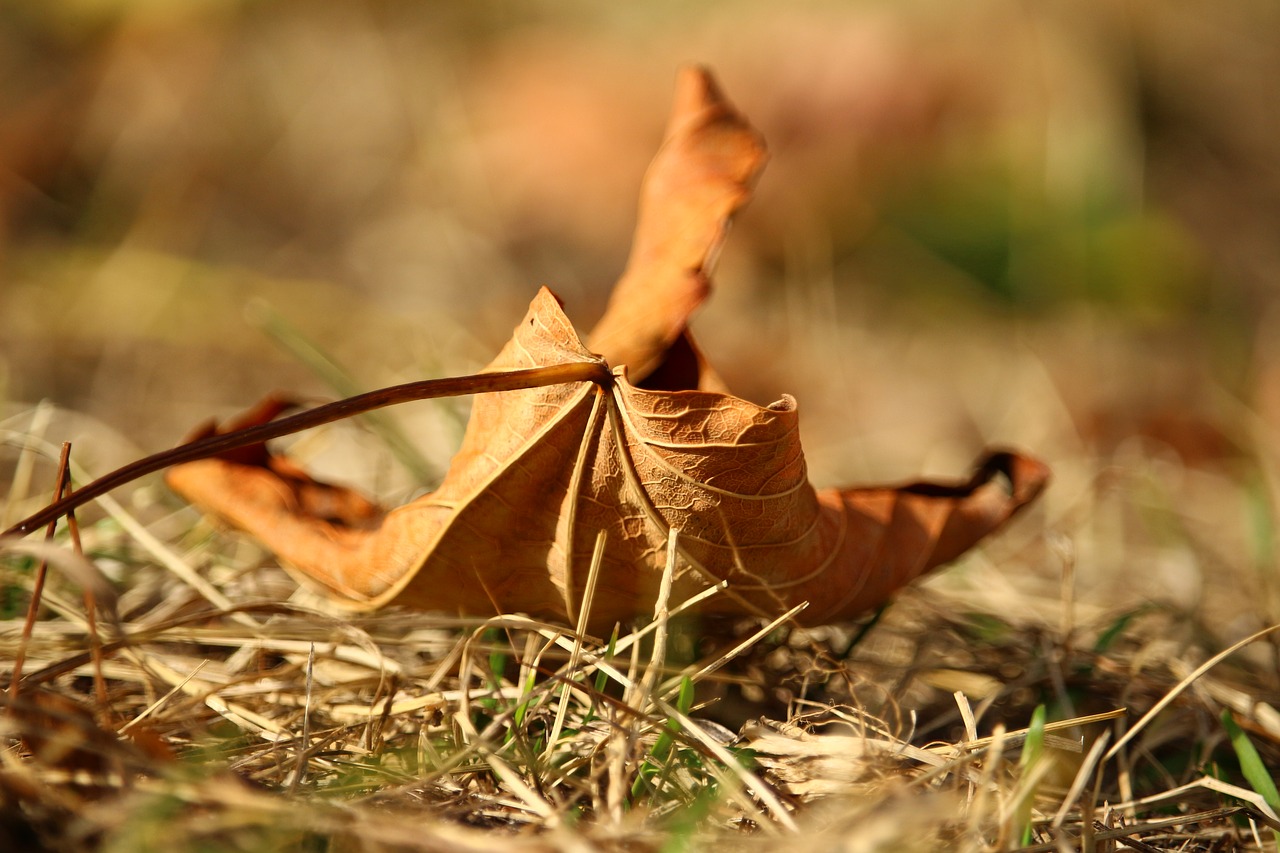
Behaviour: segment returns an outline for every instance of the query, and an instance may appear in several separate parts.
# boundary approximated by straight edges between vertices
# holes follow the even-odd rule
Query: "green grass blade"
[[[1029,777],[1043,756],[1045,733],[1046,707],[1042,704],[1037,706],[1032,715],[1019,763],[1024,778]],[[1030,846],[1032,842],[1031,823],[1031,815],[1035,794],[1032,790],[1026,792],[1016,814],[1016,824],[1022,846]]]
[[[688,676],[684,676],[681,681],[676,707],[683,714],[688,715],[692,708],[695,695],[695,686],[692,680]]]
[[[1251,786],[1275,812],[1280,813],[1280,796],[1275,781],[1249,737],[1234,719],[1229,709],[1224,709],[1220,717],[1227,732],[1245,778]]]

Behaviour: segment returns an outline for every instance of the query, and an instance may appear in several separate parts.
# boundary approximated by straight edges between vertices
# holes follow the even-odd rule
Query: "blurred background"
[[[1065,562],[1102,608],[1147,598],[1190,609],[1221,595],[1221,628],[1232,635],[1280,618],[1274,539],[1280,388],[1280,87],[1280,5],[1262,0],[1199,5],[1161,2],[725,2],[644,4],[251,0],[68,0],[56,4],[0,2],[0,393],[6,430],[30,429],[38,400],[57,406],[40,428],[50,441],[75,438],[77,458],[95,472],[175,443],[201,420],[234,412],[276,388],[311,397],[337,396],[318,370],[280,340],[303,340],[342,364],[361,389],[478,369],[500,348],[539,284],[552,286],[585,333],[625,262],[639,181],[660,140],[676,68],[705,62],[770,145],[771,161],[720,262],[715,294],[694,327],[713,364],[739,394],[764,404],[789,391],[801,399],[811,476],[823,485],[962,474],[984,444],[1014,444],[1048,460],[1056,483],[1030,518],[943,585],[1007,583],[1041,584],[1051,611]],[[465,413],[453,405],[415,404],[396,413],[435,471],[446,467]],[[334,469],[395,499],[414,487],[358,434]]]

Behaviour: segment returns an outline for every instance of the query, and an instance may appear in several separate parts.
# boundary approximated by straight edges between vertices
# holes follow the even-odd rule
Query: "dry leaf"
[[[666,558],[668,530],[679,531],[673,603],[724,580],[728,587],[699,606],[704,615],[776,614],[807,601],[799,620],[811,624],[848,618],[882,603],[904,584],[959,555],[1040,493],[1049,473],[1041,463],[1010,453],[989,453],[967,483],[816,491],[809,483],[799,439],[797,403],[789,395],[764,408],[725,393],[688,334],[685,322],[708,292],[710,267],[733,212],[744,203],[765,155],[758,136],[724,100],[705,70],[682,73],[666,141],[647,174],[633,255],[603,319],[585,347],[553,295],[544,288],[488,371],[599,361],[598,350],[615,366],[610,383],[585,382],[477,395],[464,442],[438,490],[379,518],[362,498],[319,484],[259,448],[250,455],[199,460],[172,468],[169,484],[195,503],[258,537],[290,566],[346,604],[365,609],[391,604],[477,615],[511,611],[576,622],[598,531],[608,539],[588,624],[597,633],[651,611]],[[248,420],[272,417],[271,405]]]
[[[749,199],[751,188],[766,159],[763,140],[729,105],[707,72],[691,69],[682,75],[664,143],[645,175],[635,236],[627,267],[614,289],[607,310],[589,337],[589,348],[613,365],[625,365],[633,382],[656,388],[728,391],[705,363],[687,331],[688,318],[710,293],[710,272],[732,216]]]

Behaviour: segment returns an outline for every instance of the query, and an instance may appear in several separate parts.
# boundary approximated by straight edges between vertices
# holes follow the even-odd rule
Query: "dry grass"
[[[5,543],[0,658],[24,663],[5,700],[0,777],[0,837],[11,850],[386,850],[491,849],[498,840],[514,849],[686,849],[718,844],[789,849],[818,844],[849,850],[1275,849],[1276,802],[1253,788],[1220,716],[1229,713],[1266,766],[1277,767],[1280,721],[1274,635],[1250,637],[1241,648],[1225,648],[1220,627],[1170,605],[1108,606],[1106,590],[1079,590],[1071,541],[1035,522],[863,625],[804,631],[785,623],[699,626],[680,620],[681,602],[659,602],[652,623],[605,641],[517,616],[467,621],[396,612],[349,618],[294,586],[257,548],[227,539],[185,510],[104,500],[105,516],[79,530],[81,558],[64,531],[51,549]],[[43,472],[55,450],[30,430],[31,416],[11,420],[4,444],[15,450],[9,516],[35,503],[29,471]],[[53,557],[29,640],[23,632],[39,559]],[[1018,572],[1061,575],[1056,585],[1019,583]],[[97,597],[92,620],[81,592],[86,585]]]
[[[471,371],[490,357],[540,281],[554,286],[580,321],[599,308],[627,248],[637,181],[660,130],[674,66],[706,60],[774,147],[759,197],[738,224],[696,334],[736,393],[763,402],[786,390],[803,401],[809,470],[826,485],[956,474],[981,445],[1010,441],[1050,462],[1054,484],[1019,522],[955,567],[906,592],[876,620],[816,630],[654,622],[610,641],[514,617],[475,623],[398,612],[346,618],[295,585],[253,544],[218,532],[150,484],[84,508],[79,556],[65,525],[52,544],[0,543],[0,850],[102,851],[763,848],[781,850],[1277,850],[1273,778],[1280,773],[1280,636],[1259,634],[1280,622],[1280,395],[1277,119],[1265,82],[1280,66],[1274,4],[1223,4],[1212,22],[1186,4],[870,4],[651,4],[645,11],[551,0],[514,16],[504,4],[73,4],[4,17],[0,105],[0,189],[0,522],[11,522],[49,500],[60,441],[71,438],[74,481],[87,481],[277,387],[313,395],[325,382],[242,321],[246,304],[266,299],[370,386]],[[367,433],[333,428],[298,441],[310,467],[396,500],[416,479]],[[431,470],[443,471],[459,435],[459,410],[423,409],[404,422]]]

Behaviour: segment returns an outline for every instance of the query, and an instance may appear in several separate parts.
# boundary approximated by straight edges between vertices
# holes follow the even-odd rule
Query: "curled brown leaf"
[[[798,434],[798,406],[790,395],[764,407],[727,394],[692,341],[686,322],[708,293],[710,270],[733,213],[744,203],[765,156],[759,137],[725,100],[705,70],[683,71],[666,140],[646,178],[633,253],[604,317],[585,346],[553,295],[543,288],[488,372],[599,361],[601,352],[614,369],[612,378],[477,395],[462,447],[437,491],[383,514],[362,498],[319,484],[269,454],[199,460],[172,468],[169,484],[191,501],[261,539],[300,575],[351,607],[373,608],[390,604],[479,615],[514,611],[571,622],[578,619],[595,539],[602,530],[608,538],[588,625],[596,633],[651,611],[666,559],[669,531],[678,531],[673,601],[727,581],[726,590],[701,602],[700,612],[719,615],[774,615],[806,602],[800,621],[811,624],[846,619],[882,603],[917,576],[954,559],[1036,497],[1048,479],[1047,467],[1015,452],[988,452],[966,482],[816,491],[810,484]]]

